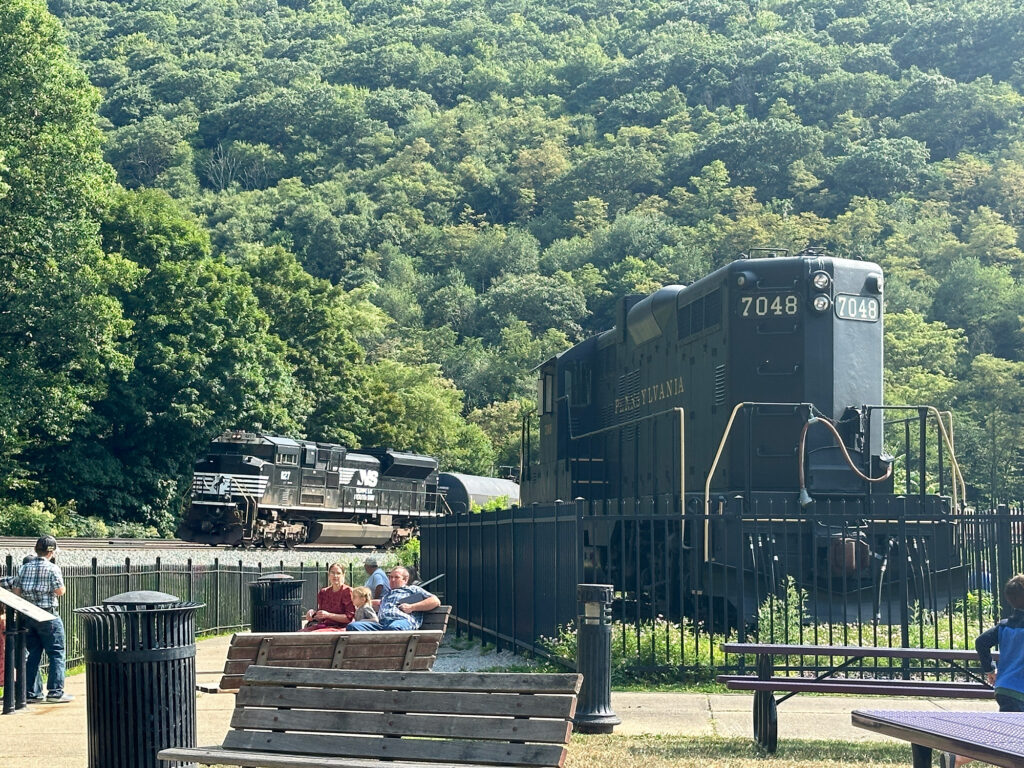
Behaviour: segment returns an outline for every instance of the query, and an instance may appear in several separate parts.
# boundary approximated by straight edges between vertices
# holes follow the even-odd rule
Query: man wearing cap
[[[39,671],[42,654],[45,649],[49,662],[46,701],[50,703],[66,703],[74,698],[64,693],[65,663],[65,634],[63,622],[57,613],[58,603],[57,599],[66,592],[60,568],[52,561],[58,548],[54,537],[47,535],[38,539],[35,547],[36,557],[30,559],[21,566],[14,581],[13,591],[38,607],[53,614],[54,619],[44,622],[26,621],[26,644],[27,648],[26,679],[31,689],[27,693],[28,702],[43,702],[43,694]]]
[[[364,562],[364,568],[368,576],[363,585],[371,590],[372,599],[378,600],[384,597],[390,590],[389,580],[383,569],[380,568],[375,558],[369,557]]]

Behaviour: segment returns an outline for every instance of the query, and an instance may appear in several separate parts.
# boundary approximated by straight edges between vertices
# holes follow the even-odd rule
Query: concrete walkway
[[[0,717],[0,760],[5,768],[36,768],[42,764],[64,768],[88,768],[87,711],[84,673],[67,677],[66,690],[77,698],[68,704],[36,704],[13,714]],[[619,735],[651,734],[750,738],[752,694],[612,693],[612,707],[623,723],[614,730]],[[779,738],[838,739],[861,741],[883,738],[850,726],[850,712],[854,709],[993,710],[994,702],[908,698],[796,696],[779,707]],[[219,744],[228,729],[235,695],[197,693],[197,733],[199,745]],[[197,652],[197,682],[215,685],[219,680],[230,638],[226,636],[199,641]]]

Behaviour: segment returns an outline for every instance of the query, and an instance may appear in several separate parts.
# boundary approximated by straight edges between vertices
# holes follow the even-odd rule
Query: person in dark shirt
[[[1012,611],[1011,615],[980,635],[975,642],[975,648],[979,656],[982,671],[986,673],[989,683],[994,686],[996,700],[1001,712],[1024,712],[1024,574],[1017,574],[1008,581],[1004,589],[1004,596]],[[946,752],[942,757],[941,768],[954,768],[971,761],[966,758]],[[999,647],[1000,659],[998,671],[993,663],[991,651],[993,647]]]

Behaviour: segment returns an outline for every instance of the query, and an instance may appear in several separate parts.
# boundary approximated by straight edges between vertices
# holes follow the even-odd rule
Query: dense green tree
[[[157,525],[163,531],[171,530],[192,463],[212,437],[229,427],[261,425],[270,431],[299,432],[306,406],[286,364],[284,344],[269,333],[269,322],[241,271],[210,256],[207,235],[161,191],[113,194],[105,209],[102,234],[105,251],[119,254],[136,266],[134,279],[117,294],[133,330],[123,343],[123,354],[133,361],[128,372],[111,371],[105,396],[95,401],[67,444],[36,453],[35,462],[49,470],[49,486],[58,498],[76,498],[81,512]]]
[[[10,0],[0,10],[0,103],[0,445],[0,483],[9,490],[42,477],[39,468],[26,465],[23,453],[68,440],[77,424],[89,415],[89,403],[103,396],[110,377],[123,376],[132,359],[117,344],[129,329],[110,290],[130,279],[133,271],[118,255],[105,256],[100,247],[97,211],[112,178],[100,155],[101,136],[94,123],[98,95],[68,55],[58,23],[47,14],[42,0]]]
[[[437,381],[451,380],[442,410],[454,414],[445,435],[456,435],[470,410],[500,406],[529,392],[534,365],[571,342],[610,326],[621,294],[696,279],[751,248],[826,245],[833,255],[876,260],[885,270],[892,351],[889,378],[899,399],[953,398],[948,343],[1009,363],[1023,359],[1020,317],[1024,208],[1024,61],[1020,54],[1021,9],[1015,1],[785,0],[755,7],[739,0],[650,0],[628,7],[604,1],[511,3],[363,0],[49,0],[102,101],[74,73],[41,7],[19,0],[0,10],[10,44],[0,55],[0,83],[14,95],[0,126],[0,242],[23,312],[0,317],[20,329],[3,338],[2,437],[49,450],[92,417],[112,383],[146,367],[133,345],[160,335],[133,295],[149,286],[154,317],[165,313],[157,289],[185,284],[185,263],[260,305],[242,312],[265,343],[250,372],[270,413],[258,419],[312,435],[367,442],[389,439],[421,451],[440,444],[436,430],[417,425],[428,409],[400,407],[385,367],[415,400]],[[212,246],[192,249],[160,197],[141,196],[173,246],[154,273],[130,255],[149,241],[136,226],[104,257],[96,247],[95,211],[102,210],[111,173],[99,163],[94,122],[105,132],[105,152],[124,187],[165,190],[198,215]],[[25,329],[63,351],[57,361],[18,341]],[[251,410],[236,388],[217,407],[244,420]],[[42,73],[58,86],[18,91],[26,73]],[[81,174],[68,185],[30,155]],[[955,399],[968,404],[981,380],[968,378]],[[18,448],[3,455],[7,475],[24,463]],[[167,507],[153,482],[146,502],[153,510]],[[35,230],[8,214],[34,210]],[[218,310],[194,314],[199,333]],[[156,394],[139,394],[158,413]]]

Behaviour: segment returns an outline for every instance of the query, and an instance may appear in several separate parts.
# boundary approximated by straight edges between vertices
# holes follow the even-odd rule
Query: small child
[[[372,594],[368,587],[363,586],[353,588],[352,595],[353,602],[356,608],[354,621],[378,621],[378,616],[371,604]]]
[[[1024,712],[1024,574],[1017,574],[1008,581],[1004,589],[1004,598],[1013,610],[1011,615],[983,633],[975,640],[975,647],[979,657],[982,671],[987,674],[987,680],[995,687],[995,697],[1001,712]],[[971,761],[967,758],[944,753],[940,761],[941,768],[953,768]],[[990,654],[993,646],[998,646],[1000,653],[998,675]]]

